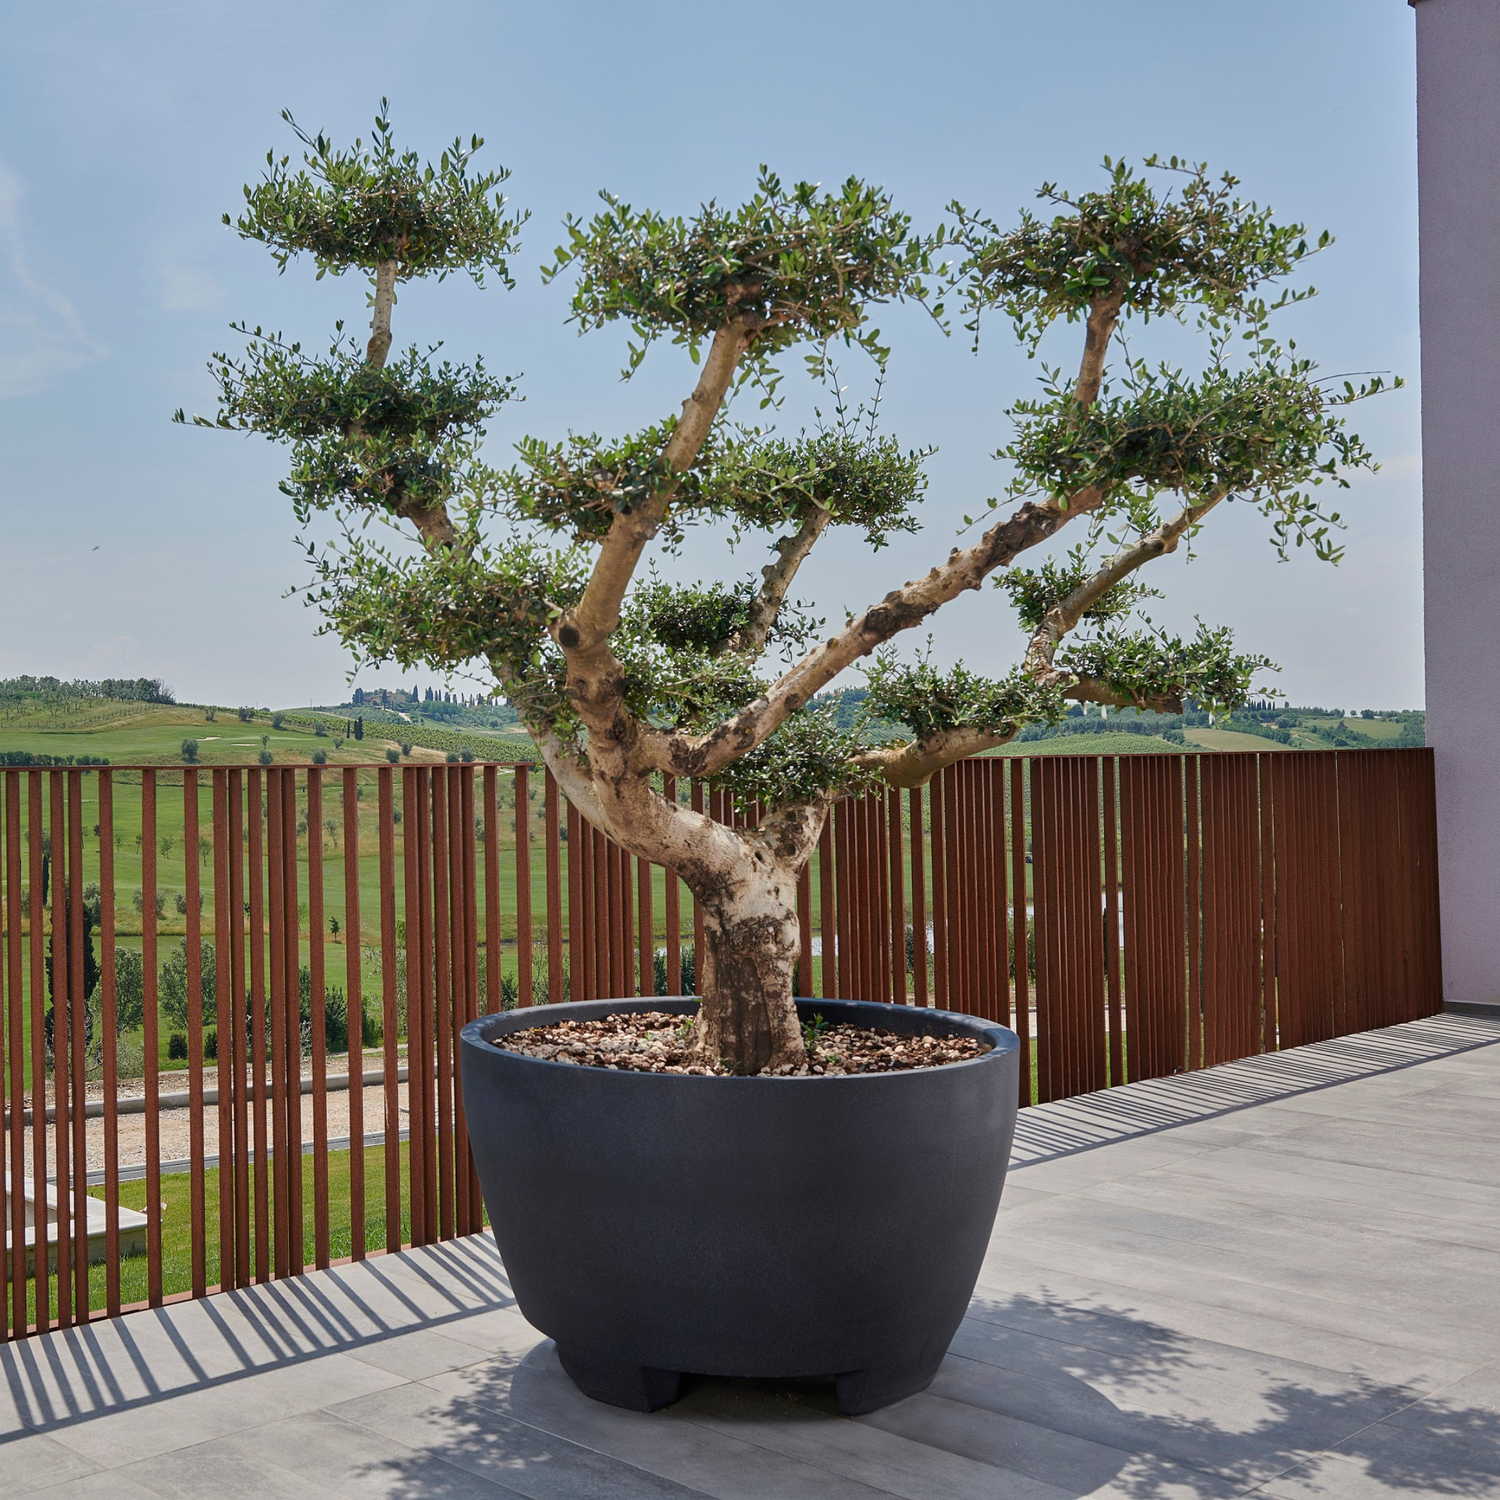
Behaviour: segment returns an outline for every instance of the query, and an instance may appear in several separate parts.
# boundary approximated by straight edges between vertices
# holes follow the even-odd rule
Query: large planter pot
[[[842,1077],[718,1077],[614,1071],[527,1057],[490,1044],[500,1034],[561,1020],[648,1010],[692,1013],[695,1001],[650,999],[548,1006],[487,1016],[462,1031],[462,1080],[467,1129],[493,1231],[522,1314],[556,1342],[560,1362],[582,1392],[616,1406],[648,1411],[675,1401],[682,1374],[785,1378],[834,1376],[839,1404],[849,1414],[872,1411],[929,1385],[967,1308],[992,1229],[1009,1157],[1017,1108],[1018,1042],[1013,1032],[969,1016],[890,1005],[826,1000],[798,1002],[804,1017],[915,1033],[979,1035],[993,1049],[972,1060],[929,1069]]]

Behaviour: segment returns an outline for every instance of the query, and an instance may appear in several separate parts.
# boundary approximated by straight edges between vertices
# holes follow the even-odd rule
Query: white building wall
[[[1417,34],[1426,697],[1428,742],[1436,751],[1445,998],[1463,1001],[1500,1000],[1500,0],[1420,0],[1415,6]]]

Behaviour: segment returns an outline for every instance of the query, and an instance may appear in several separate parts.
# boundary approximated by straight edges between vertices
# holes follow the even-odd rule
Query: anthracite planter
[[[693,1013],[697,1001],[648,999],[537,1007],[487,1016],[462,1029],[462,1081],[467,1130],[495,1237],[523,1316],[555,1340],[561,1364],[583,1392],[609,1404],[645,1411],[675,1401],[682,1374],[785,1378],[834,1376],[839,1404],[850,1415],[875,1410],[929,1385],[968,1306],[997,1212],[1017,1110],[1018,1042],[1012,1031],[972,1017],[894,1005],[830,1000],[798,1001],[802,1016],[910,1033],[980,1035],[994,1049],[975,1059],[928,1069],[830,1078],[728,1077],[640,1073],[556,1063],[496,1048],[490,1038],[527,1027],[646,1010]]]

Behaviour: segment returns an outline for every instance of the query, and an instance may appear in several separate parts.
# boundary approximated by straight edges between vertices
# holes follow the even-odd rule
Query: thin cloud
[[[47,389],[60,375],[100,357],[102,351],[92,342],[72,301],[42,281],[31,269],[22,229],[21,202],[23,191],[21,179],[0,163],[0,400]]]
[[[224,302],[224,291],[208,273],[193,267],[170,265],[163,269],[160,305],[163,310],[174,312],[204,312],[218,310]]]

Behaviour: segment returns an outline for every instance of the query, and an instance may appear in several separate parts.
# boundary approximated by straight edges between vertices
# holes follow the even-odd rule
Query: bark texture
[[[366,360],[371,366],[384,367],[392,343],[391,318],[398,264],[395,259],[380,261],[376,266],[375,285],[372,307],[371,334],[367,344]]]
[[[732,1060],[746,1074],[800,1066],[807,1059],[792,990],[800,943],[796,906],[796,872],[769,859],[752,860],[751,871],[726,871],[723,881],[711,883],[700,899],[704,915],[704,952],[699,958],[699,988],[702,1001],[692,1043],[692,1051],[704,1061]]]

